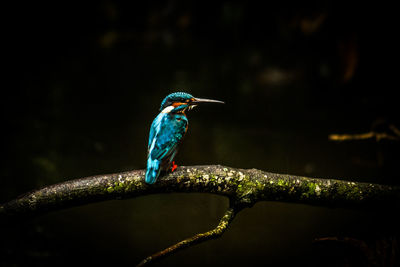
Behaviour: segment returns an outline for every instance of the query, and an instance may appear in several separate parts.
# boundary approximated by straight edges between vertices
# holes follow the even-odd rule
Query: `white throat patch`
[[[174,109],[174,107],[173,106],[169,106],[165,108],[162,110],[162,113],[168,113]]]

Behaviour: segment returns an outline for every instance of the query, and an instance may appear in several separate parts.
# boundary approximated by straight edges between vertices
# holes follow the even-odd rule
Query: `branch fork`
[[[224,196],[229,198],[230,204],[217,226],[208,232],[197,234],[150,256],[140,262],[138,266],[144,266],[154,262],[185,248],[220,236],[225,232],[237,213],[244,208],[249,207],[260,201],[278,201],[335,207],[362,207],[374,205],[392,205],[397,208],[400,202],[400,187],[393,186],[355,182],[333,179],[312,178],[283,174],[270,173],[255,169],[240,169],[217,165],[178,167],[177,170],[162,177],[154,185],[149,185],[144,182],[145,170],[140,170],[81,178],[45,187],[28,193],[6,203],[0,205],[0,217],[35,215],[49,211],[113,199],[131,198],[150,194],[169,193],[210,193]]]

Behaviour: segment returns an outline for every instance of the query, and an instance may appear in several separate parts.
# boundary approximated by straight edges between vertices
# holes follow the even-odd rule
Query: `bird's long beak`
[[[194,98],[194,99],[191,103],[191,104],[196,105],[200,103],[214,103],[225,104],[225,102],[217,100],[208,99],[198,98]]]

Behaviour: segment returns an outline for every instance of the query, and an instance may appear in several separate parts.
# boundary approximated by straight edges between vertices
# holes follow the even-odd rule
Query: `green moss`
[[[345,195],[347,190],[346,186],[343,184],[344,185],[340,185],[337,189],[337,193],[340,195]]]
[[[116,181],[107,187],[106,191],[109,193],[119,193],[128,192],[138,187],[136,186],[135,185],[135,181],[119,180],[121,181]]]
[[[360,200],[363,198],[362,194],[362,190],[358,187],[356,183],[352,182],[346,182],[348,183],[343,182],[345,183],[341,183],[339,187],[337,189],[337,194],[343,198],[349,200]]]
[[[311,194],[316,192],[315,191],[317,185],[315,183],[311,182],[309,183],[308,184],[309,191],[307,192]]]
[[[113,193],[114,192],[114,188],[110,186],[110,187],[107,188],[107,192],[109,193]]]
[[[302,198],[311,198],[318,197],[321,193],[321,189],[319,185],[317,183],[313,182],[307,182],[305,185],[306,188],[302,194]]]
[[[262,193],[265,188],[265,184],[259,181],[254,179],[250,179],[248,176],[241,174],[239,179],[236,180],[237,183],[236,192],[237,199],[244,204],[252,206],[259,198],[262,194]]]
[[[288,182],[282,179],[279,179],[277,183],[278,186],[287,186],[290,184]]]

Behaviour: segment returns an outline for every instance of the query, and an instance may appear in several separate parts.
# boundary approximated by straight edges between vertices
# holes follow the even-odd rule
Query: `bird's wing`
[[[162,114],[159,114],[153,121],[151,126],[150,129],[149,137],[148,148],[148,153],[150,153],[150,150],[152,145],[155,140],[155,136],[157,132],[159,132],[160,125],[163,118]]]
[[[149,146],[149,156],[154,159],[162,160],[169,157],[173,155],[184,136],[186,132],[188,122],[186,118],[182,115],[178,115],[160,114],[153,122],[150,133]]]

